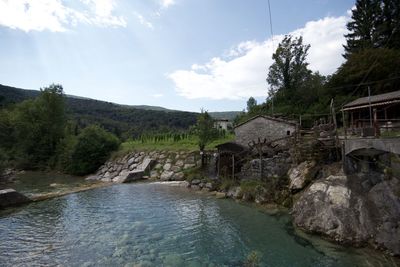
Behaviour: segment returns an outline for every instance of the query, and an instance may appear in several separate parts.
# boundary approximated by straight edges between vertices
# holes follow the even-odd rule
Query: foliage
[[[197,113],[168,110],[147,110],[133,106],[125,106],[97,100],[73,97],[74,96],[65,96],[65,109],[67,117],[71,120],[75,122],[78,129],[82,129],[92,124],[98,124],[108,131],[113,133],[122,139],[137,138],[144,134],[166,133],[173,131],[179,132],[186,131],[196,123]],[[26,100],[33,99],[39,96],[40,92],[33,90],[26,90],[0,85],[0,95],[3,99],[0,103],[0,107],[8,107]]]
[[[101,128],[100,126],[92,125],[86,128],[75,138],[71,138],[65,142],[65,153],[62,158],[63,166],[64,170],[68,173],[76,175],[83,175],[91,173],[98,169],[108,158],[110,156],[111,152],[117,149],[120,143],[117,137]]]
[[[197,121],[195,128],[195,133],[198,138],[198,145],[200,150],[203,151],[207,145],[217,138],[218,136],[218,132],[215,128],[214,126],[214,122],[212,118],[208,113],[208,112],[202,110],[201,114],[198,116]]]
[[[247,102],[247,111],[250,112],[257,106],[257,102],[255,98],[254,97],[250,97]]]
[[[400,18],[400,0],[356,0],[355,9],[352,10],[352,20],[347,25],[347,29],[349,30],[349,34],[345,35],[348,43],[344,46],[345,50],[345,54],[344,56],[347,60],[351,54],[361,52],[365,49],[382,48],[400,48],[400,32],[399,28]]]
[[[271,87],[277,90],[276,97],[292,100],[296,98],[295,90],[300,87],[311,74],[311,72],[308,68],[308,64],[306,59],[310,45],[304,45],[302,37],[294,38],[290,35],[286,35],[279,45],[272,57],[274,62],[269,68],[269,72],[267,78],[267,80]]]
[[[33,168],[47,165],[49,160],[55,155],[58,144],[63,137],[65,124],[63,92],[62,86],[53,84],[46,88],[42,89],[40,95],[35,99],[31,100],[27,100],[15,106],[13,110],[9,112],[8,125],[6,128],[12,137],[8,138],[4,147],[10,149],[23,168]],[[12,149],[9,145],[12,140]]]
[[[115,152],[119,155],[123,155],[129,152],[134,151],[150,151],[157,150],[180,151],[194,151],[198,149],[198,140],[197,136],[193,135],[189,135],[188,138],[182,139],[178,141],[174,141],[170,139],[167,139],[156,142],[151,138],[147,139],[147,141],[143,142],[140,139],[136,140],[129,140],[121,144],[120,148],[118,152]],[[219,138],[208,144],[204,149],[209,150],[215,149],[215,146],[220,144],[234,140],[234,135],[229,134],[224,137],[220,136]]]
[[[338,70],[332,77],[328,84],[328,88],[325,93],[330,95],[330,97],[338,96],[347,96],[339,102],[347,102],[351,100],[347,97],[351,96],[354,98],[361,96],[365,96],[367,91],[367,86],[370,86],[372,94],[378,94],[397,90],[400,86],[400,50],[384,48],[379,48],[377,49],[366,49],[360,52],[350,55],[348,59]]]

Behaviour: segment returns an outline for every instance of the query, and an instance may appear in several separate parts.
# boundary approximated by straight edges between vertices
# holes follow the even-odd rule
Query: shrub
[[[75,139],[73,138],[66,140],[65,147],[66,151],[60,159],[65,171],[71,174],[78,175],[85,175],[95,171],[107,160],[111,153],[119,147],[120,141],[116,136],[106,131],[102,128],[96,125],[91,125],[82,130],[82,131]]]

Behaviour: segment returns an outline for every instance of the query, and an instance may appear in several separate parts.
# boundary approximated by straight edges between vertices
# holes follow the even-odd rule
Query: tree
[[[352,53],[358,52],[364,49],[377,47],[378,43],[378,37],[376,29],[377,24],[379,20],[380,10],[379,0],[357,0],[355,5],[355,9],[352,10],[352,20],[347,23],[347,28],[350,33],[345,36],[348,44],[344,45],[345,51],[344,57],[347,59]]]
[[[200,115],[198,116],[197,121],[195,128],[195,131],[198,138],[198,144],[200,151],[203,151],[207,145],[217,138],[218,134],[217,130],[214,126],[214,121],[207,111],[202,110]]]
[[[344,57],[348,59],[350,55],[361,51],[365,49],[378,48],[391,48],[400,49],[400,0],[357,0],[355,7],[352,11],[352,20],[346,25],[350,33],[345,36],[348,44],[344,45],[345,51]]]
[[[397,90],[400,86],[400,81],[398,77],[400,76],[400,50],[381,48],[379,49],[366,49],[360,52],[352,54],[348,59],[338,70],[332,77],[328,83],[328,88],[334,88],[329,90],[330,97],[334,97],[337,95],[352,95],[357,96],[366,94],[361,90],[366,88],[367,85],[370,86],[372,94],[378,94]],[[358,91],[354,92],[357,87]]]
[[[17,157],[23,168],[34,168],[47,166],[49,160],[55,155],[57,147],[64,135],[65,122],[64,99],[62,86],[53,84],[46,88],[41,89],[40,95],[35,99],[27,100],[17,105],[12,113],[11,123],[13,128],[13,133],[16,143],[13,148]]]
[[[277,90],[275,97],[278,98],[283,98],[291,100],[296,98],[296,89],[303,85],[304,81],[310,77],[311,72],[308,68],[308,64],[306,59],[310,45],[304,45],[302,37],[293,38],[291,35],[286,35],[271,58],[273,58],[274,62],[269,68],[269,72],[267,78],[268,83]]]
[[[254,109],[255,106],[257,106],[257,102],[255,98],[251,97],[250,97],[247,102],[247,111],[250,112]]]
[[[118,148],[120,143],[119,139],[114,135],[106,131],[98,125],[91,125],[82,130],[82,132],[76,137],[71,136],[64,141],[64,152],[60,159],[62,167],[68,173],[76,175],[85,175],[95,171],[107,160],[110,155],[110,153]]]
[[[378,38],[377,42],[379,47],[384,47],[389,48],[400,49],[400,0],[382,0],[380,4],[380,13],[378,17],[376,30],[377,32]]]

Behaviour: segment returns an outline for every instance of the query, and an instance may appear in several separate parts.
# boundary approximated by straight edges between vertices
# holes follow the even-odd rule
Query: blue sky
[[[54,82],[62,84],[66,93],[124,104],[138,105],[147,104],[182,110],[199,111],[201,107],[211,111],[242,110],[249,96],[255,96],[260,103],[268,96],[268,88],[265,79],[273,50],[284,34],[303,35],[305,42],[311,44],[309,59],[311,69],[326,74],[331,74],[344,61],[341,56],[349,13],[355,1],[345,0],[270,0],[275,38],[271,39],[267,0],[90,0],[0,0],[0,83],[28,89],[38,89]]]

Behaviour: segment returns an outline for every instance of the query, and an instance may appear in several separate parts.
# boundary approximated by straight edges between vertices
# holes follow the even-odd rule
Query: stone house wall
[[[266,117],[267,116],[259,116],[246,122],[238,126],[234,129],[235,133],[235,142],[247,147],[249,142],[258,140],[259,137],[262,141],[265,137],[268,140],[272,140],[285,137],[293,134],[296,130],[296,125],[293,123],[284,121],[284,120]]]
[[[263,177],[269,178],[274,177],[281,177],[285,176],[291,167],[293,162],[291,156],[289,152],[284,152],[276,154],[272,157],[263,159]],[[260,179],[261,175],[260,163],[260,159],[254,159],[249,161],[242,167],[241,172],[237,175],[240,180],[255,180]]]

